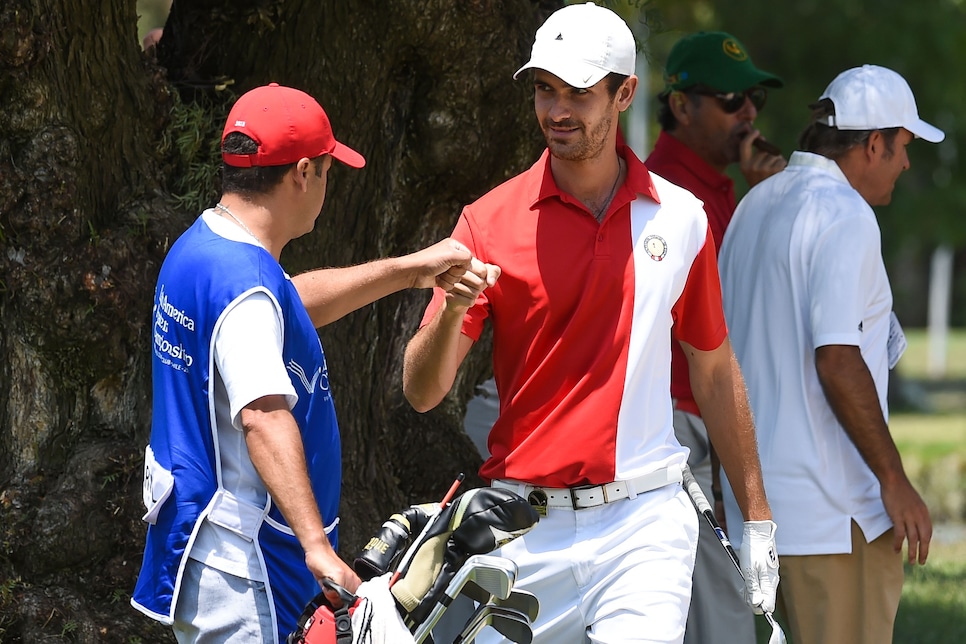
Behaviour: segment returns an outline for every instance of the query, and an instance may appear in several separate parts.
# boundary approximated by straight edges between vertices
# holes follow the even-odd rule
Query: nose
[[[569,119],[571,115],[571,110],[568,102],[558,95],[550,99],[550,104],[548,112],[549,119],[553,122],[560,122]]]
[[[749,96],[746,95],[742,106],[738,113],[739,117],[750,122],[755,120],[758,113],[757,109],[752,102]]]

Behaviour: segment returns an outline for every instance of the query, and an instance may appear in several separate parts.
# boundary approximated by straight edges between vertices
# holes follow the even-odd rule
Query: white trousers
[[[520,569],[515,587],[532,591],[540,601],[540,613],[534,625],[534,643],[552,644],[591,642],[614,644],[632,642],[679,643],[683,640],[691,590],[691,581],[698,536],[697,516],[687,494],[678,483],[624,500],[584,510],[550,509],[533,530],[495,552],[514,561]],[[505,642],[496,631],[488,627],[476,638],[480,643]]]

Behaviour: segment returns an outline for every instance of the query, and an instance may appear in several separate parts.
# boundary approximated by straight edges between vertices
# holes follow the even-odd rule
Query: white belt
[[[513,480],[493,480],[493,487],[511,490],[519,494],[537,509],[538,513],[545,514],[547,508],[576,510],[599,506],[628,498],[633,498],[640,494],[682,481],[682,468],[679,463],[636,478],[593,486],[583,486],[568,488],[549,488],[536,486]]]

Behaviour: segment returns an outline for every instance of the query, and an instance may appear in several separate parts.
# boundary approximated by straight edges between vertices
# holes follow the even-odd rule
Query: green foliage
[[[78,623],[72,619],[67,618],[62,625],[60,634],[61,638],[66,638],[76,632],[78,628]]]
[[[4,607],[13,600],[16,589],[23,583],[21,577],[17,576],[15,577],[11,577],[0,581],[0,608]]]
[[[942,0],[925,5],[897,0],[808,0],[766,5],[754,0],[731,0],[717,3],[715,26],[732,32],[745,43],[757,64],[784,77],[787,87],[772,93],[771,103],[759,117],[759,125],[769,138],[780,143],[784,150],[792,150],[808,118],[807,104],[816,100],[831,80],[844,69],[868,63],[886,66],[902,73],[914,91],[921,117],[945,130],[948,138],[938,146],[918,140],[909,146],[911,169],[898,180],[892,205],[877,211],[887,237],[897,239],[917,238],[934,244],[944,240],[956,246],[966,245],[966,226],[962,225],[960,213],[966,203],[966,183],[954,181],[966,171],[958,151],[966,146],[966,130],[957,106],[966,101],[966,87],[953,71],[966,56],[966,38],[962,37],[966,18],[966,4],[960,0]],[[898,249],[887,249],[887,256]]]
[[[221,128],[234,97],[229,91],[222,91],[216,96],[220,99],[217,103],[202,96],[196,102],[186,103],[176,96],[171,110],[169,123],[164,132],[159,150],[163,158],[170,159],[174,167],[166,176],[174,177],[170,192],[174,207],[183,212],[198,213],[217,198],[221,164],[220,147]]]

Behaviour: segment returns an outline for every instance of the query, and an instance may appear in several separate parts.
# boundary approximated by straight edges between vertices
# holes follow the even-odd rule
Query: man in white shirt
[[[759,184],[741,201],[724,239],[719,259],[725,312],[734,349],[746,379],[759,436],[759,450],[768,496],[781,529],[776,538],[783,567],[778,599],[797,644],[817,642],[890,643],[902,585],[902,541],[907,540],[909,562],[925,563],[933,530],[927,508],[907,478],[887,424],[887,371],[895,366],[906,344],[892,308],[892,295],[881,253],[880,229],[871,206],[888,205],[897,176],[910,167],[905,147],[916,137],[939,143],[945,134],[920,119],[910,87],[898,73],[882,67],[867,65],[840,73],[812,107],[814,114],[785,170]],[[725,482],[726,513],[738,521],[737,508]]]

